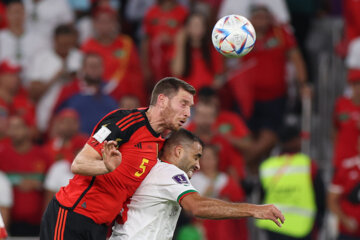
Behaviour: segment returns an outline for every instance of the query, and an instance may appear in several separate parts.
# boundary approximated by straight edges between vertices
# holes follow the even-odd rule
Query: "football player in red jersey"
[[[115,110],[104,117],[97,125],[87,143],[75,158],[72,165],[72,171],[76,174],[66,187],[61,188],[49,205],[43,217],[41,228],[40,239],[97,239],[106,239],[107,225],[111,224],[117,215],[123,207],[123,203],[132,195],[157,161],[157,154],[162,145],[164,140],[160,134],[168,131],[179,130],[190,116],[190,108],[194,102],[195,88],[183,81],[172,77],[163,79],[157,83],[153,90],[149,108],[128,110]],[[83,176],[95,172],[98,176]]]

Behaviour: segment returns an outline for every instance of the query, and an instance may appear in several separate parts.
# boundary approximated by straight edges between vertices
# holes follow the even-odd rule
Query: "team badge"
[[[180,184],[189,184],[188,180],[187,179],[184,174],[179,174],[172,177],[172,179],[176,182]]]

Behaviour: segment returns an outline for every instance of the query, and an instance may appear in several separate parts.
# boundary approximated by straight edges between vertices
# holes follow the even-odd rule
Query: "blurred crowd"
[[[118,0],[1,0],[0,5],[0,212],[10,236],[38,236],[42,213],[54,194],[72,178],[70,168],[73,158],[86,142],[97,122],[107,113],[118,108],[135,108],[148,105],[148,98],[155,83],[165,76],[176,76],[193,85],[197,91],[196,100],[191,119],[185,127],[198,135],[206,144],[201,162],[201,170],[192,178],[192,183],[202,195],[233,201],[245,201],[274,203],[285,213],[286,223],[281,230],[263,221],[249,222],[242,220],[197,220],[183,213],[179,221],[175,239],[229,239],[258,239],[249,232],[251,228],[262,229],[267,239],[317,239],[323,226],[325,213],[330,210],[339,223],[336,239],[360,239],[360,17],[360,1],[353,0]],[[317,66],[307,46],[310,31],[314,21],[326,17],[340,18],[344,23],[342,38],[332,50],[343,62],[347,70],[347,77],[340,80],[347,86],[345,95],[339,96],[334,104],[333,117],[334,141],[332,167],[332,183],[325,184],[322,174],[323,166],[319,166],[310,153],[301,151],[301,143],[308,139],[310,134],[301,123],[304,99],[311,101],[321,89],[311,88],[316,81]],[[211,45],[211,29],[218,18],[229,14],[238,14],[247,17],[255,28],[257,38],[253,51],[240,59],[226,59]]]

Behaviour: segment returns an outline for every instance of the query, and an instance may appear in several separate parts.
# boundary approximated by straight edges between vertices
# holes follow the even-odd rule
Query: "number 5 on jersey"
[[[146,164],[150,161],[147,159],[143,158],[141,165],[138,167],[142,170],[141,171],[137,171],[135,174],[136,177],[139,177],[144,174],[144,173],[146,169],[145,163]]]

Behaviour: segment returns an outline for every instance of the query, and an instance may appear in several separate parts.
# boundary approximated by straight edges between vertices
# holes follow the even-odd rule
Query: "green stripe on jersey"
[[[198,192],[194,190],[188,190],[184,192],[179,195],[177,199],[177,201],[178,203],[180,199],[185,195],[192,192]]]

